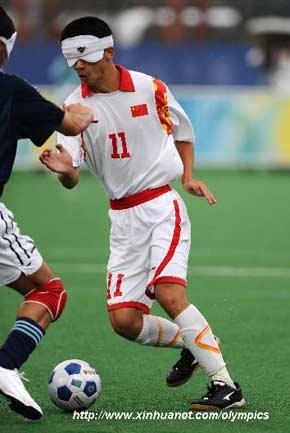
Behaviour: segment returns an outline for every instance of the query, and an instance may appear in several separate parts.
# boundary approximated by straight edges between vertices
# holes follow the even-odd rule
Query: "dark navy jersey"
[[[64,116],[64,112],[56,106],[42,97],[37,90],[18,77],[0,72],[0,196],[2,195],[3,189],[9,178],[11,173],[16,154],[17,144],[18,139],[25,138],[29,138],[37,146],[41,146],[55,130],[59,128]]]

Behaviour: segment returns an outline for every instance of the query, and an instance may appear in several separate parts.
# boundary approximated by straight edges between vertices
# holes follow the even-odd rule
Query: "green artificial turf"
[[[290,425],[289,394],[289,304],[290,297],[289,175],[263,172],[228,172],[200,171],[199,176],[205,180],[217,195],[218,204],[211,209],[203,200],[184,194],[192,224],[192,247],[188,282],[190,300],[196,304],[208,319],[214,331],[222,339],[222,349],[232,376],[241,383],[248,404],[243,411],[269,413],[269,420],[236,421],[216,420],[101,420],[97,421],[73,420],[71,414],[62,412],[50,402],[47,391],[47,377],[53,366],[66,359],[77,358],[86,360],[95,365],[100,372],[103,388],[101,399],[90,409],[99,413],[103,411],[135,411],[186,412],[191,399],[204,393],[207,379],[202,370],[187,384],[177,389],[170,389],[165,386],[165,375],[180,353],[176,350],[141,347],[114,335],[107,318],[105,294],[105,266],[108,255],[108,239],[107,200],[102,189],[91,175],[83,174],[76,190],[68,191],[59,186],[54,176],[37,173],[14,173],[2,199],[13,212],[22,230],[34,239],[46,260],[63,279],[69,295],[69,300],[63,317],[49,328],[44,340],[23,368],[31,382],[26,386],[45,411],[42,420],[36,423],[25,422],[10,412],[5,401],[0,400],[0,432],[74,433],[91,432],[101,433],[166,432],[286,432]],[[3,341],[14,321],[16,311],[21,299],[17,293],[3,286],[0,309],[0,341]],[[152,312],[166,315],[155,305]]]

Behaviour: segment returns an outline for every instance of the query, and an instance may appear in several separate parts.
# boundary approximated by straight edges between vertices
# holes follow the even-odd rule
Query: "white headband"
[[[104,49],[109,48],[114,46],[113,36],[109,36],[101,38],[91,35],[81,35],[74,37],[65,39],[61,42],[61,46],[62,52],[68,63],[69,67],[73,66],[79,59],[89,62],[93,63],[98,61],[102,59],[104,54]]]
[[[15,43],[16,38],[17,36],[17,32],[14,32],[10,38],[10,39],[5,38],[4,36],[0,36],[0,41],[1,41],[5,44],[7,52],[7,57],[8,59]]]

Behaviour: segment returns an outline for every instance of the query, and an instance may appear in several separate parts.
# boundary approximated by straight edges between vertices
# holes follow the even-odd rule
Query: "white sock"
[[[205,370],[208,375],[212,378],[217,377],[221,371],[222,373],[223,379],[218,379],[225,382],[231,386],[233,386],[233,382],[228,373],[222,355],[209,325],[204,317],[194,305],[190,305],[175,318],[175,323],[179,326],[181,335],[184,341],[185,346],[189,349],[198,362]]]
[[[145,314],[143,316],[143,327],[139,335],[136,339],[135,342],[143,345],[161,347],[184,348],[184,343],[181,337],[179,327],[174,323],[164,318]]]
[[[211,379],[214,381],[220,381],[224,382],[228,385],[236,389],[236,387],[230,376],[226,367],[225,366],[215,374],[211,376]]]

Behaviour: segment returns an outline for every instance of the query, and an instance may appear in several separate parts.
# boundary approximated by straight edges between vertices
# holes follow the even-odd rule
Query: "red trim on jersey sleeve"
[[[120,65],[115,65],[120,74],[119,90],[121,91],[128,92],[135,92],[135,88],[130,72],[124,67]],[[91,87],[84,83],[81,83],[81,92],[82,98],[85,98],[90,96],[94,94],[95,92]]]
[[[128,308],[134,308],[142,311],[146,314],[149,314],[150,312],[150,308],[146,305],[142,303],[133,301],[128,301],[130,302],[125,302],[117,303],[110,305],[107,306],[107,310],[110,311],[112,311],[117,309]]]
[[[175,225],[173,234],[171,242],[168,250],[164,258],[156,270],[154,275],[151,281],[147,284],[147,288],[154,284],[159,276],[170,261],[174,255],[175,252],[180,240],[181,228],[181,221],[179,205],[177,200],[173,200],[175,215]]]
[[[166,85],[160,80],[153,78],[153,82],[155,97],[155,101],[157,113],[162,127],[166,134],[170,135],[173,131],[173,124],[170,118],[168,102],[168,95]]]
[[[168,185],[166,185],[161,187],[152,189],[145,190],[141,192],[119,199],[110,199],[110,205],[111,209],[116,210],[122,210],[130,208],[144,203],[152,200],[167,192],[171,191],[171,187]]]

